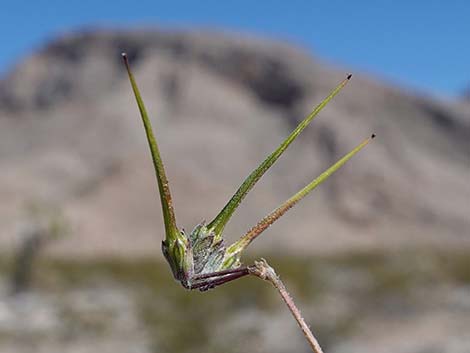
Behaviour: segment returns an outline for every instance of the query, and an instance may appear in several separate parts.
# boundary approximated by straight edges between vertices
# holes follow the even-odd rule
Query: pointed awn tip
[[[352,74],[350,74],[352,73],[348,74],[347,78],[349,81],[352,77]]]
[[[126,67],[126,68],[130,68],[129,67],[128,57],[126,52],[122,52],[121,55],[123,60]]]

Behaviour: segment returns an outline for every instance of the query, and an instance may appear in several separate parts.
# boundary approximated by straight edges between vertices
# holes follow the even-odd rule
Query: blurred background
[[[250,227],[374,131],[379,138],[262,235],[250,247],[244,260],[248,265],[261,256],[268,260],[281,276],[327,353],[384,352],[405,353],[470,352],[470,64],[470,6],[466,1],[437,2],[317,2],[294,1],[181,2],[1,1],[0,92],[0,352],[309,352],[307,344],[273,287],[256,279],[245,278],[205,293],[185,291],[174,279],[159,250],[164,231],[152,164],[140,118],[119,53],[127,52],[152,119],[169,178],[179,226],[189,231],[202,220],[211,220],[253,168],[351,71],[354,77],[347,87],[330,103],[251,192],[224,231],[228,242],[236,241]]]

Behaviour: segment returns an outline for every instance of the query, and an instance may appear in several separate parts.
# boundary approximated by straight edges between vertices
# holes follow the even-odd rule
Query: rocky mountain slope
[[[53,243],[52,251],[60,254],[85,256],[158,254],[163,232],[159,203],[149,154],[139,116],[121,60],[122,50],[128,53],[155,128],[171,185],[179,226],[190,229],[203,219],[210,220],[225,203],[244,178],[348,72],[324,64],[298,48],[265,40],[203,32],[138,31],[89,31],[56,38],[22,61],[0,81],[0,242],[3,252],[15,247],[33,218],[48,222],[57,216],[69,231]],[[345,90],[334,99],[252,191],[227,228],[226,235],[233,240],[364,138],[375,132],[379,137],[350,163],[259,238],[252,247],[257,251],[318,253],[358,249],[420,247],[470,247],[470,103],[438,100],[410,93],[365,77],[358,72]]]

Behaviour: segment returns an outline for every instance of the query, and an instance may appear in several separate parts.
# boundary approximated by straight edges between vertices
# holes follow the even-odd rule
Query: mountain
[[[17,245],[27,228],[58,217],[68,231],[50,246],[55,254],[80,256],[115,255],[130,256],[158,254],[163,230],[156,184],[142,125],[121,59],[120,52],[127,52],[152,119],[170,182],[179,226],[189,230],[203,219],[211,220],[248,174],[347,73],[310,56],[305,50],[284,43],[232,34],[152,30],[125,31],[99,30],[67,34],[52,40],[24,59],[0,81],[0,241],[2,251],[7,252]],[[403,90],[357,73],[346,88],[330,103],[251,192],[226,229],[227,236],[232,242],[268,212],[301,188],[337,159],[373,132],[378,136],[374,142],[267,231],[251,246],[252,251],[303,254],[369,249],[432,248],[458,248],[470,246],[470,103],[463,101],[450,101]]]

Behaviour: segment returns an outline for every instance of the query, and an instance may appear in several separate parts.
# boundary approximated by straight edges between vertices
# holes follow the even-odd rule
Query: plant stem
[[[271,282],[278,291],[300,327],[304,335],[312,349],[315,353],[323,353],[323,352],[317,340],[308,326],[287,290],[284,284],[271,266],[263,258],[259,261],[255,261],[255,265],[249,267],[249,273],[262,279]]]

